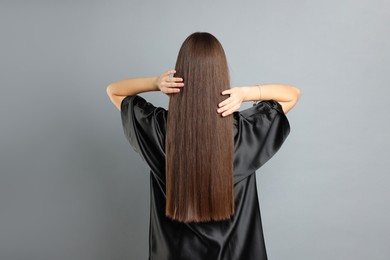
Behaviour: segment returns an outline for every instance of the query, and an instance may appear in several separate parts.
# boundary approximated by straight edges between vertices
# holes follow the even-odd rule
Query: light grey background
[[[121,127],[120,114],[106,95],[106,86],[113,81],[133,77],[156,76],[174,67],[180,45],[189,34],[195,31],[210,31],[222,42],[228,58],[233,86],[284,82],[299,87],[303,93],[299,103],[288,115],[291,126],[291,133],[281,150],[263,167],[257,171],[259,196],[267,250],[270,260],[390,260],[389,157],[390,150],[388,109],[390,73],[390,2],[383,0],[306,1],[302,0],[244,1],[141,1],[0,1],[0,27],[1,31],[0,66],[1,85],[0,106],[1,125],[0,146],[0,259],[53,260],[148,259],[149,198],[149,169],[126,141]],[[168,98],[160,92],[140,94],[156,105],[167,108]],[[251,104],[245,103],[241,109],[248,108]]]

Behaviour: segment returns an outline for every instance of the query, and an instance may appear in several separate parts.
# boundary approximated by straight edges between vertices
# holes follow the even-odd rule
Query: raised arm
[[[175,73],[175,70],[170,70],[157,77],[135,78],[131,78],[117,81],[110,84],[106,89],[107,94],[114,105],[120,110],[120,105],[123,99],[127,96],[132,96],[143,92],[156,91],[161,91],[166,94],[169,95],[169,94],[179,92],[179,88],[184,86],[183,79],[178,77],[169,77],[169,75]]]
[[[241,103],[246,101],[269,100],[274,100],[281,104],[284,112],[286,114],[294,107],[299,99],[301,94],[300,90],[296,87],[286,84],[264,84],[266,85],[254,86],[242,86],[236,87],[226,90],[222,92],[223,95],[230,94],[230,97],[219,103],[217,112],[222,114],[222,116],[226,116],[230,114],[239,109]]]

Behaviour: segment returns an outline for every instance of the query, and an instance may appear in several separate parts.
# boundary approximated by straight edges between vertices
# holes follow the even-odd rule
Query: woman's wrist
[[[154,86],[155,91],[160,91],[159,82],[159,76],[155,76],[157,77],[153,77],[151,78]]]
[[[260,91],[261,91],[258,86],[241,86],[243,94],[243,101],[255,101],[260,100],[261,94],[260,96]]]

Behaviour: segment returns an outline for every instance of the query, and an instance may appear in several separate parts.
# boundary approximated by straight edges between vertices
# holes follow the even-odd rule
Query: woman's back
[[[255,171],[265,163],[279,150],[291,130],[288,120],[279,103],[273,100],[264,100],[245,110],[233,113],[234,159],[233,185],[235,209],[234,215],[229,220],[202,222],[181,222],[173,220],[165,215],[166,199],[165,144],[168,111],[163,108],[155,106],[140,96],[135,95],[124,98],[121,103],[121,116],[124,132],[126,137],[134,149],[146,162],[150,168],[150,200],[150,230],[149,237],[150,259],[168,260],[191,259],[229,260],[242,259],[248,260],[253,259],[267,259],[262,227],[256,184],[256,176]]]

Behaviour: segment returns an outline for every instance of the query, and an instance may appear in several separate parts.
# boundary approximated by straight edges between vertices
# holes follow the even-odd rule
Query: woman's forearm
[[[131,78],[114,82],[110,84],[107,88],[107,93],[110,93],[111,95],[124,96],[130,96],[138,94],[143,92],[154,91],[159,91],[159,89],[157,83],[158,77],[148,77],[146,78]]]
[[[275,100],[281,102],[287,102],[291,101],[296,100],[300,97],[300,90],[293,86],[286,84],[266,84],[264,85],[260,85],[260,90],[258,86],[242,86],[245,93],[244,101],[270,100]]]
[[[170,75],[177,72],[174,70],[169,70],[157,77],[131,78],[114,82],[107,86],[106,91],[110,99],[120,111],[122,102],[126,96],[132,96],[136,95],[140,93],[152,91],[160,91],[165,94],[169,95],[173,93],[177,93],[180,92],[180,88],[184,86],[183,79],[179,77],[170,77]]]
[[[245,86],[241,87],[243,91],[244,95],[243,101],[271,100],[277,101],[282,107],[284,113],[287,114],[289,110],[291,110],[295,105],[300,97],[300,89],[290,85],[286,84],[266,84],[258,86]]]

